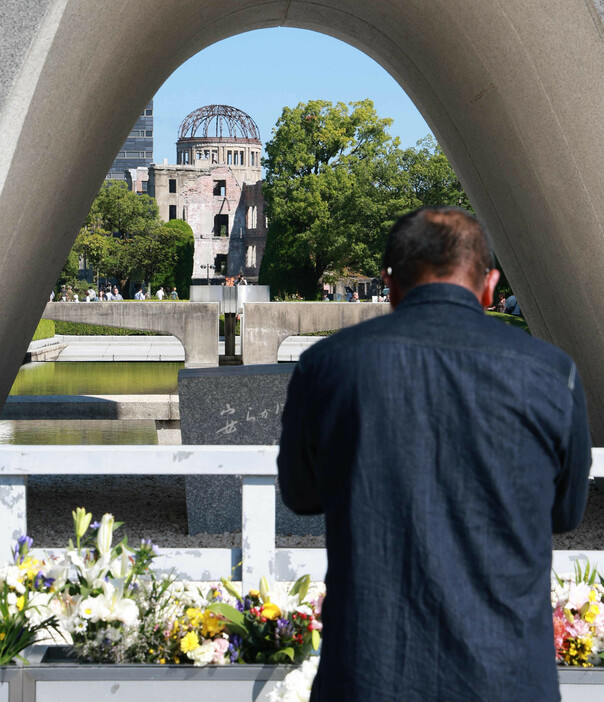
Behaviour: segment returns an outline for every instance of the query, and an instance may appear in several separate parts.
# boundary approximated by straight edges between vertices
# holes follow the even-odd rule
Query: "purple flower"
[[[276,640],[283,639],[289,639],[293,634],[294,628],[292,622],[287,619],[283,618],[279,618],[276,620],[275,635]]]
[[[229,642],[228,651],[230,658],[231,663],[235,663],[238,659],[240,654],[240,649],[242,642],[242,638],[235,634],[231,634],[229,638]]]
[[[154,553],[155,555],[159,555],[159,549],[157,545],[153,544],[150,539],[142,539],[141,542],[141,547],[140,547],[142,551],[148,551]]]
[[[39,571],[34,580],[34,589],[38,589],[42,586],[49,587],[53,584],[54,580],[53,578],[46,578],[43,572]]]
[[[23,535],[18,538],[17,543],[14,548],[13,554],[15,563],[21,563],[30,549],[33,544],[33,539],[27,535]]]

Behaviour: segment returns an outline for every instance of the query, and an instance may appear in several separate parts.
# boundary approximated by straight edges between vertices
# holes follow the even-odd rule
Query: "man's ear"
[[[392,275],[388,274],[387,270],[381,270],[381,276],[384,283],[389,289],[390,306],[395,309],[404,296],[397,281]]]
[[[496,269],[492,269],[486,274],[485,283],[480,300],[482,307],[485,309],[492,306],[495,289],[500,277],[500,272]]]

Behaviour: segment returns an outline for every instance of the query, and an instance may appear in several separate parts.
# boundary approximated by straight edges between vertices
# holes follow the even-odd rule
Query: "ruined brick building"
[[[193,277],[219,284],[226,276],[234,276],[242,272],[250,282],[256,282],[265,245],[267,225],[264,210],[261,175],[261,143],[258,127],[250,116],[238,109],[224,105],[210,105],[194,111],[184,119],[179,129],[176,165],[152,164],[149,168],[148,194],[157,199],[160,216],[163,220],[184,219],[192,228],[195,238]]]

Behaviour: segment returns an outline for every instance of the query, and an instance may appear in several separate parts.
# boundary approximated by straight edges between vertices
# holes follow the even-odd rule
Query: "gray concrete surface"
[[[604,443],[604,312],[598,294],[604,268],[604,124],[602,118],[604,87],[603,27],[599,0],[536,0],[532,2],[409,0],[325,0],[319,5],[309,0],[165,0],[161,2],[108,0],[54,0],[20,3],[10,0],[3,3],[0,85],[0,298],[4,303],[0,327],[0,402],[7,395],[48,296],[89,207],[115,155],[144,106],[170,74],[194,53],[221,39],[255,28],[289,26],[321,31],[350,43],[379,62],[409,95],[425,117],[454,166],[474,206],[491,231],[497,253],[533,333],[558,344],[576,358],[587,389],[595,443]]]
[[[57,335],[52,339],[44,340],[44,345],[40,342],[32,342],[28,349],[32,361],[40,361],[44,360],[64,362],[79,361],[166,361],[184,362],[185,358],[184,348],[179,340],[172,336],[83,336]],[[295,336],[285,339],[281,344],[278,351],[277,360],[281,362],[297,361],[301,353],[318,341],[320,337]],[[219,356],[224,354],[224,338],[220,336],[218,344]],[[240,337],[236,337],[235,353],[240,354]],[[45,349],[48,357],[43,357]]]
[[[287,337],[308,333],[340,329],[391,312],[391,306],[385,303],[293,302],[270,302],[266,303],[245,303],[241,329],[242,339],[242,353],[244,365],[277,363],[280,346]]]
[[[185,352],[185,364],[191,366],[207,365],[218,366],[218,334],[219,330],[218,303],[165,302],[111,302],[103,303],[48,303],[42,316],[46,319],[94,324],[138,330],[170,333],[181,342]],[[119,341],[121,345],[130,343],[130,337],[125,337],[125,341]],[[162,360],[178,360],[171,358],[166,358]],[[124,358],[110,360],[127,360]]]
[[[56,337],[61,339],[64,348],[55,359],[60,362],[95,361],[158,361],[185,362],[185,351],[181,342],[175,336],[83,336],[64,335]]]

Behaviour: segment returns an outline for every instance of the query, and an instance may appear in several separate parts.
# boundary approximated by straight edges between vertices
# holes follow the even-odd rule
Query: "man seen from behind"
[[[344,330],[312,347],[301,356],[289,386],[278,462],[281,493],[286,504],[298,514],[325,514],[328,564],[321,659],[311,698],[314,702],[557,702],[559,698],[550,599],[551,535],[577,527],[584,511],[591,455],[584,394],[575,364],[563,351],[486,315],[498,278],[486,236],[476,218],[456,208],[420,209],[401,218],[389,233],[384,260],[384,276],[394,312]]]

